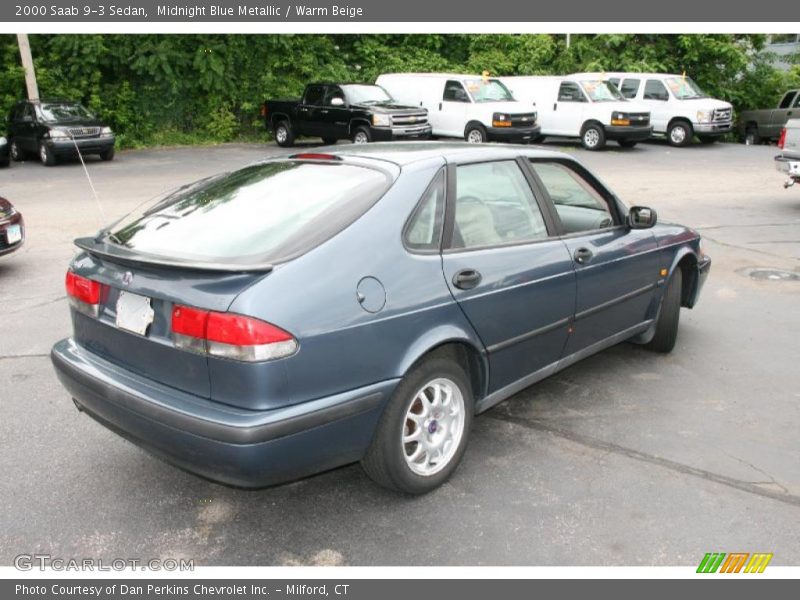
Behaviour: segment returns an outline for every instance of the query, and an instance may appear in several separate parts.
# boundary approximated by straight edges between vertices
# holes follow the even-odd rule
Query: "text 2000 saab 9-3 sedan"
[[[653,209],[625,206],[585,168],[567,155],[525,147],[421,143],[334,148],[269,160],[187,186],[89,238],[75,240],[82,251],[73,261],[65,278],[75,333],[53,347],[52,358],[58,375],[79,408],[109,428],[189,471],[235,486],[260,488],[359,460],[377,483],[407,493],[424,493],[439,486],[453,473],[464,453],[473,416],[576,361],[627,339],[666,353],[674,347],[681,307],[693,307],[711,265],[695,232],[679,225],[657,224]]]

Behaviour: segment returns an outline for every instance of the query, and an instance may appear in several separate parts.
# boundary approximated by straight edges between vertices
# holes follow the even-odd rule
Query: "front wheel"
[[[683,278],[681,269],[677,268],[668,281],[655,327],[655,333],[650,342],[644,346],[656,352],[667,353],[672,351],[675,345],[677,337],[679,322],[681,303]]]
[[[372,138],[369,128],[362,126],[357,126],[353,132],[352,136],[352,140],[354,144],[365,144],[370,142]]]
[[[399,384],[381,418],[372,441],[362,461],[365,472],[377,483],[387,488],[411,494],[424,494],[442,485],[453,473],[462,459],[466,447],[473,416],[474,400],[467,375],[458,364],[447,358],[431,357],[412,369]]]
[[[102,161],[110,161],[114,159],[115,154],[115,150],[113,147],[99,154]]]
[[[41,163],[45,166],[51,166],[55,165],[56,161],[55,155],[51,149],[47,147],[44,143],[41,143],[39,147],[39,156]]]
[[[606,142],[606,137],[603,127],[595,123],[590,123],[584,127],[581,137],[581,144],[586,150],[595,151],[604,147]]]
[[[465,141],[476,144],[485,143],[487,142],[488,138],[485,128],[481,125],[477,124],[469,125],[465,132]]]
[[[679,147],[685,147],[691,144],[693,136],[693,129],[690,123],[683,121],[677,121],[669,126],[667,133],[667,139],[672,146]]]
[[[291,147],[294,142],[294,134],[288,122],[284,120],[282,120],[275,125],[274,130],[274,136],[278,145],[282,147]]]
[[[25,156],[25,152],[20,148],[16,140],[12,140],[10,144],[9,152],[11,160],[18,162],[24,160]]]

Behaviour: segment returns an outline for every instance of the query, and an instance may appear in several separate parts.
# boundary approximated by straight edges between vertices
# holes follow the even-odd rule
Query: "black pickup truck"
[[[426,108],[398,105],[384,89],[377,85],[356,84],[313,83],[306,86],[301,100],[269,100],[264,102],[261,111],[267,130],[272,132],[278,144],[284,147],[292,145],[298,136],[321,137],[326,144],[332,144],[341,139],[349,139],[356,143],[413,139],[427,139],[432,132]]]

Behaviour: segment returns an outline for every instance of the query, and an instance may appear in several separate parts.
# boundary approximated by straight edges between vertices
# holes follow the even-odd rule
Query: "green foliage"
[[[689,74],[711,95],[731,100],[737,109],[772,105],[785,88],[800,85],[800,64],[788,73],[775,70],[759,52],[767,41],[764,35],[703,34],[669,35],[642,34],[572,35],[569,48],[564,35],[459,34],[293,35],[240,35],[234,34],[152,35],[31,35],[31,42],[41,95],[80,100],[115,128],[121,147],[185,143],[212,143],[265,135],[258,108],[265,98],[298,97],[306,83],[314,80],[373,81],[381,72],[488,71],[494,75],[560,74],[591,70],[669,71]],[[5,115],[13,102],[25,96],[24,75],[20,65],[16,36],[0,34],[0,112]]]

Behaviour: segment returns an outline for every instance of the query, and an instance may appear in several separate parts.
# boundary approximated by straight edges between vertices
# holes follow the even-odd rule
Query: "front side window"
[[[607,228],[614,225],[613,216],[605,199],[593,186],[576,172],[560,163],[534,162],[533,167],[543,184],[554,204],[565,233],[569,234]]]
[[[462,102],[469,102],[469,98],[461,83],[457,81],[447,81],[445,85],[443,97],[443,101]]]
[[[323,102],[323,105],[328,106],[342,106],[345,100],[343,91],[339,87],[335,86],[332,86],[327,89]],[[334,103],[334,99],[338,99],[338,102]]]
[[[640,79],[625,79],[622,84],[620,91],[623,97],[630,99],[632,99],[636,97],[638,93],[640,85]]]
[[[643,99],[648,100],[669,101],[669,94],[663,83],[659,80],[653,79],[648,79],[645,85]]]
[[[410,220],[406,228],[404,239],[407,247],[413,250],[430,251],[439,249],[440,245],[444,208],[445,194],[445,176],[444,171],[440,171],[425,193]]]
[[[453,241],[452,247],[468,249],[531,242],[547,238],[546,225],[532,191],[524,175],[515,160],[492,162],[458,166],[457,170]]]
[[[135,253],[177,260],[216,263],[252,264],[282,261],[307,251],[333,236],[357,219],[382,196],[391,183],[391,178],[380,170],[344,164],[323,164],[284,160],[252,165],[236,171],[207,179],[182,189],[135,211],[114,225],[106,234],[106,241]]]
[[[584,102],[585,99],[578,85],[573,82],[562,82],[559,87],[558,102]]]

